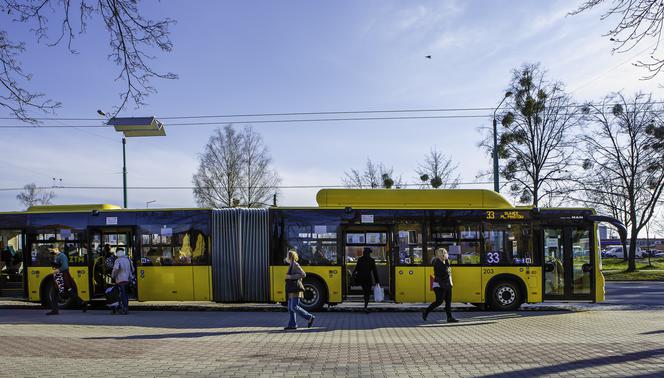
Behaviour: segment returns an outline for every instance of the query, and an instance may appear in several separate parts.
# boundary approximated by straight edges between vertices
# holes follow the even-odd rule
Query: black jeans
[[[448,318],[452,317],[451,308],[452,287],[446,285],[442,287],[437,287],[433,288],[435,295],[435,301],[428,306],[426,310],[427,314],[432,311],[436,308],[440,306],[445,301],[445,311]]]
[[[372,293],[372,285],[369,283],[364,283],[363,282],[362,287],[364,298],[364,308],[366,309],[368,306],[369,300]]]
[[[56,284],[54,282],[49,293],[50,301],[50,303],[52,311],[57,312],[59,311],[58,305],[59,297],[59,292]]]

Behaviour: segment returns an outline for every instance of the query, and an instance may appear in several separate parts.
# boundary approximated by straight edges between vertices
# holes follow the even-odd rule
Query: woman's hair
[[[446,256],[448,257],[448,251],[444,248],[437,248],[435,251],[435,255],[433,259],[432,260],[432,264],[436,259],[440,259],[442,261],[444,261]]]
[[[288,251],[286,259],[286,263],[287,262],[293,261],[296,262],[300,259],[296,250],[294,250],[292,249]]]

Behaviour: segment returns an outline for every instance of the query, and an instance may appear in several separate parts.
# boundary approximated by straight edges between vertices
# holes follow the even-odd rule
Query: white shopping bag
[[[384,299],[384,290],[379,286],[381,285],[377,284],[374,287],[374,296],[375,302],[382,302]]]

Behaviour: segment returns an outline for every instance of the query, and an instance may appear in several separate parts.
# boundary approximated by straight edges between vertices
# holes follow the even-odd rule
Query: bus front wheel
[[[515,282],[509,281],[501,281],[492,286],[490,301],[488,302],[492,309],[502,311],[509,311],[518,309],[522,303],[523,294],[519,286]]]
[[[309,279],[305,278],[303,282],[304,288],[304,292],[303,297],[300,301],[301,307],[308,311],[318,311],[323,307],[327,300],[325,286],[317,279]]]

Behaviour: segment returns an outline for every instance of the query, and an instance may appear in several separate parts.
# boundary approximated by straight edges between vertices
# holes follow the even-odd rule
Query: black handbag
[[[285,282],[285,289],[286,293],[295,293],[304,292],[304,287],[301,279],[286,279]],[[290,275],[292,274],[292,265],[290,265],[287,274]]]

